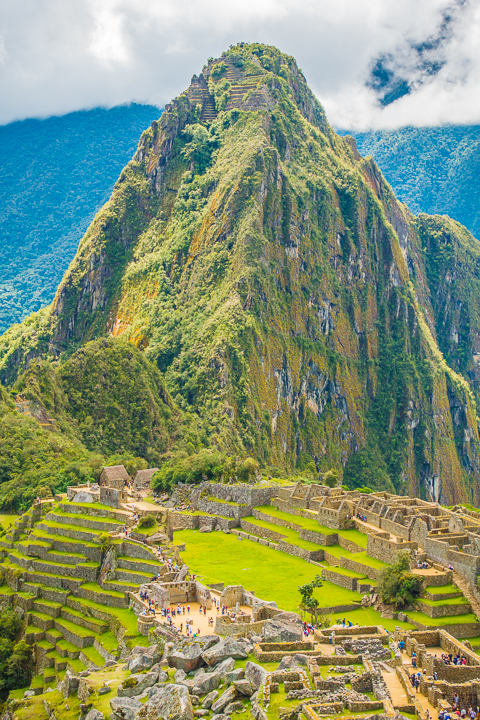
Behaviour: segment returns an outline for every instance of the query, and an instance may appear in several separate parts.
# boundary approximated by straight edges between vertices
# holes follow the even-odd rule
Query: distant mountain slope
[[[107,110],[97,109],[41,120],[27,120],[0,127],[0,332],[26,316],[51,302],[61,278],[75,254],[79,241],[99,208],[108,198],[121,171],[136,149],[141,132],[161,115],[157,107],[132,104]]]
[[[372,155],[399,199],[407,204],[412,211],[434,214],[447,214],[467,227],[476,237],[480,239],[480,126],[449,126],[429,128],[404,128],[396,130],[354,134],[359,152],[364,156]]]
[[[267,45],[241,43],[207,64],[141,137],[135,156],[122,171],[111,196],[90,225],[50,307],[38,312],[0,337],[0,381],[17,397],[43,408],[54,423],[79,437],[88,451],[140,453],[153,461],[192,457],[210,447],[235,459],[250,455],[262,466],[292,472],[335,470],[342,484],[432,498],[450,505],[460,501],[480,505],[480,438],[477,418],[480,401],[480,242],[450,218],[414,215],[398,201],[373,159],[362,159],[353,140],[335,134],[294,59]],[[185,477],[185,469],[172,473],[173,483]]]

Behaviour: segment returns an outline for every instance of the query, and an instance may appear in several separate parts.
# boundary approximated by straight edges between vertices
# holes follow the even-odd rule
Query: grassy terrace
[[[355,529],[349,530],[335,530],[319,524],[315,519],[305,518],[303,516],[287,513],[272,506],[261,506],[254,508],[261,512],[285,521],[291,522],[305,529],[315,531],[327,535],[337,534],[340,536],[350,540],[365,548],[367,547],[367,535]]]
[[[426,605],[435,607],[440,606],[453,606],[468,603],[468,600],[462,596],[461,597],[439,600],[431,600],[424,598],[420,598],[421,602]]]
[[[42,519],[41,524],[46,527],[53,530],[58,529],[58,530],[69,531],[67,530],[79,532],[88,533],[92,535],[92,537],[97,537],[99,531],[82,526],[78,526],[71,524],[59,523],[55,521]],[[44,527],[39,529],[45,532]],[[79,517],[74,515],[71,517]],[[116,523],[117,525],[120,523]]]
[[[248,516],[242,519],[259,527],[277,532],[284,536],[283,540],[302,548],[311,551],[317,551],[322,548],[320,545],[304,540],[300,539],[298,531],[276,525],[263,520],[258,520],[252,516]],[[260,537],[264,537],[261,532],[255,533],[250,533],[250,531],[245,531],[250,534],[254,534]]]
[[[420,612],[412,611],[408,611],[407,615],[410,619],[428,626],[435,627],[441,627],[447,625],[452,625],[477,622],[480,631],[480,623],[474,614],[470,613],[462,615],[446,616],[439,618],[431,618]]]
[[[89,521],[96,521],[111,524],[117,526],[122,523],[118,520],[106,517],[98,517],[90,515],[77,513],[68,513],[58,510],[53,510],[53,514],[57,516],[66,517],[75,520],[81,519]]]
[[[460,592],[456,586],[452,585],[446,585],[444,586],[427,586],[425,591],[431,594],[447,594],[456,592]]]

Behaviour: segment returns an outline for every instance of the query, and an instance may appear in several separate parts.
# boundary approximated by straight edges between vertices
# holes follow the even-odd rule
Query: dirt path
[[[408,705],[408,697],[394,669],[382,669],[382,674],[392,699],[392,705],[397,706]]]

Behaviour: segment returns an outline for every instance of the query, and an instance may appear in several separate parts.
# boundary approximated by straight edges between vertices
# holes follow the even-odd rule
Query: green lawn
[[[437,618],[431,618],[420,612],[412,611],[408,611],[408,617],[412,620],[419,622],[427,626],[437,627],[441,626],[479,622],[475,615],[471,613],[462,615],[448,616]],[[480,623],[479,625],[479,631],[480,629]]]
[[[283,520],[294,523],[305,529],[315,531],[325,535],[337,534],[342,537],[348,539],[365,548],[367,547],[367,535],[355,529],[347,530],[335,530],[319,524],[315,519],[305,518],[302,516],[284,512],[273,506],[260,506],[255,509]]]
[[[435,607],[438,606],[449,606],[468,603],[467,599],[461,596],[460,597],[448,599],[440,600],[431,600],[424,598],[420,598],[420,601],[426,605]]]
[[[20,517],[19,515],[11,514],[0,514],[0,524],[4,530],[7,530],[13,525],[14,521]]]
[[[248,516],[242,519],[257,526],[257,527],[272,530],[279,533],[284,536],[283,540],[302,548],[311,551],[317,551],[323,548],[318,544],[300,539],[298,531],[276,525],[263,520],[258,520],[252,516]],[[251,533],[260,536],[258,537],[263,537],[261,532]],[[249,532],[247,529],[245,532]]]
[[[298,586],[311,581],[319,569],[301,559],[252,542],[239,540],[236,536],[222,533],[199,533],[192,530],[182,530],[174,533],[175,544],[186,543],[186,549],[182,556],[192,572],[201,574],[205,583],[242,584],[247,590],[253,590],[257,596],[265,600],[277,602],[278,606],[286,610],[297,611],[299,599]],[[321,606],[329,606],[359,602],[361,595],[330,583],[326,581],[323,587],[314,592]]]
[[[444,586],[426,586],[425,592],[432,594],[447,594],[456,592],[460,592],[457,586],[451,585],[446,585]]]

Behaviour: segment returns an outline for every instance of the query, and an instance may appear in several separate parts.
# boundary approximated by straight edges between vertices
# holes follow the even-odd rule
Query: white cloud
[[[41,117],[99,105],[110,106],[131,100],[162,105],[188,86],[192,73],[199,73],[206,60],[239,41],[265,41],[296,57],[314,91],[324,105],[331,123],[339,126],[357,128],[448,123],[480,123],[480,0],[287,0],[107,0],[0,0],[0,98],[0,124],[31,116]],[[378,104],[378,94],[365,86],[374,60],[389,55],[392,66],[412,86],[412,92],[384,108]],[[453,18],[444,37],[428,56],[444,66],[430,76],[418,63],[418,54],[413,48],[436,36],[447,11]]]

